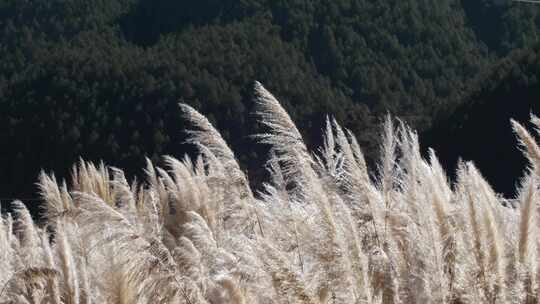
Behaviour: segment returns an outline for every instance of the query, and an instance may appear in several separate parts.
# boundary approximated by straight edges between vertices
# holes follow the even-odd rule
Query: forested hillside
[[[464,103],[449,116],[437,122],[434,127],[424,133],[423,137],[425,146],[431,146],[438,151],[439,156],[446,167],[451,173],[455,169],[459,157],[468,160],[474,160],[478,166],[496,189],[509,195],[514,194],[514,190],[522,174],[522,169],[526,164],[526,160],[516,147],[517,141],[510,127],[510,118],[527,121],[531,113],[540,112],[540,45],[531,49],[516,51],[493,67],[487,76],[479,78],[476,82],[475,88],[466,99]]]
[[[375,155],[380,115],[389,111],[426,132],[439,117],[444,117],[464,103],[514,96],[514,87],[497,77],[505,63],[515,61],[505,57],[517,48],[535,57],[539,35],[539,7],[510,1],[458,0],[372,0],[292,0],[183,0],[5,0],[0,2],[0,143],[0,197],[34,197],[35,188],[31,186],[41,169],[53,170],[61,177],[65,176],[70,165],[80,157],[99,161],[129,169],[142,167],[145,155],[156,161],[165,153],[179,157],[190,150],[182,143],[185,137],[177,103],[181,101],[193,106],[209,117],[232,146],[244,167],[252,167],[255,181],[263,177],[260,160],[267,151],[250,148],[253,139],[248,136],[260,129],[251,116],[253,80],[259,80],[275,93],[304,133],[309,146],[321,141],[318,136],[327,112],[356,134],[370,161]],[[507,74],[521,79],[526,71],[511,68]],[[507,95],[499,95],[498,87],[505,88]],[[493,79],[487,85],[477,79]]]

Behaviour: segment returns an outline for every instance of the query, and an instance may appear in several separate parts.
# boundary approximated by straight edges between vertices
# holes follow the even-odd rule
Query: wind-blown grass
[[[270,145],[268,165],[272,180],[254,195],[231,149],[205,117],[187,105],[181,105],[187,119],[193,126],[189,141],[201,151],[196,159],[165,157],[166,168],[158,168],[148,160],[146,182],[129,184],[121,170],[82,161],[74,167],[70,185],[58,183],[53,175],[41,174],[39,182],[43,204],[44,225],[35,225],[24,203],[13,202],[13,214],[3,214],[0,223],[0,303],[183,303],[192,304],[303,303],[318,304],[345,303],[538,303],[540,296],[538,189],[540,177],[540,149],[533,136],[519,122],[511,122],[531,166],[525,169],[518,196],[508,200],[496,195],[471,162],[459,164],[457,183],[450,184],[433,150],[425,160],[420,152],[417,134],[403,123],[388,117],[383,130],[380,162],[377,170],[371,176],[355,136],[330,117],[324,129],[324,145],[314,153],[308,150],[293,122],[274,96],[256,83],[257,113],[268,132],[255,136],[264,144]],[[531,121],[540,129],[540,120],[532,115]]]

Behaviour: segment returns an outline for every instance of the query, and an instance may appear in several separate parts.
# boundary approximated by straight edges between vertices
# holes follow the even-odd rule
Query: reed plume
[[[258,191],[253,191],[231,148],[207,118],[188,105],[180,105],[190,128],[187,141],[199,150],[196,157],[163,156],[162,166],[147,159],[144,179],[130,181],[121,169],[81,161],[74,165],[70,181],[60,181],[52,174],[41,173],[38,182],[42,203],[43,223],[35,223],[26,205],[18,201],[12,203],[12,212],[0,215],[0,303],[84,304],[149,303],[195,304],[302,303],[316,304],[425,303],[537,303],[540,298],[538,192],[540,173],[540,149],[534,136],[540,128],[540,119],[531,114],[532,133],[516,121],[510,122],[529,161],[516,198],[504,198],[493,190],[472,162],[459,162],[456,182],[451,183],[433,150],[424,155],[420,148],[418,135],[403,122],[387,116],[382,128],[380,158],[374,170],[367,163],[356,136],[329,116],[323,128],[323,146],[311,151],[304,142],[300,132],[277,98],[257,82],[255,86],[256,113],[266,132],[254,136],[270,150],[267,167],[270,178]]]

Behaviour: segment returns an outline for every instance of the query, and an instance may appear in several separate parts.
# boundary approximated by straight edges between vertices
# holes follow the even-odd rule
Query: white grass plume
[[[361,149],[354,136],[334,119],[327,118],[323,147],[316,153],[309,151],[293,121],[273,95],[257,82],[255,88],[257,112],[268,132],[257,137],[271,148],[268,166],[271,182],[255,196],[231,149],[205,117],[188,106],[181,105],[183,112],[195,129],[189,133],[189,141],[200,149],[197,158],[165,156],[163,169],[147,160],[146,177],[143,181],[128,181],[122,170],[81,161],[74,167],[70,186],[51,175],[40,174],[39,183],[45,218],[43,225],[36,225],[24,203],[14,202],[12,214],[0,214],[0,303],[86,304],[141,303],[230,304],[267,303],[355,304],[470,303],[538,303],[540,288],[538,230],[538,185],[540,169],[540,149],[534,137],[519,122],[511,122],[531,164],[525,171],[517,199],[506,199],[495,193],[472,163],[459,163],[457,183],[451,185],[434,152],[430,150],[426,160],[420,150],[418,135],[403,123],[387,117],[383,131],[378,170],[374,175],[369,171]],[[531,121],[539,130],[540,120],[531,114]]]

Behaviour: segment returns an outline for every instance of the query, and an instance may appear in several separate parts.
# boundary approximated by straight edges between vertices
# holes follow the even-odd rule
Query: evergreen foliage
[[[185,137],[177,106],[178,101],[188,103],[207,115],[238,153],[243,168],[249,168],[255,183],[262,179],[261,163],[267,152],[264,148],[253,149],[249,131],[259,129],[252,117],[252,81],[257,78],[275,92],[291,115],[298,123],[309,148],[320,143],[316,132],[323,124],[326,113],[332,113],[341,124],[355,132],[370,164],[375,160],[379,117],[389,111],[422,130],[428,130],[439,113],[446,113],[466,101],[477,77],[515,48],[528,48],[538,42],[538,8],[508,1],[462,0],[425,1],[421,0],[383,1],[361,0],[313,1],[237,0],[88,0],[4,0],[0,4],[0,138],[5,145],[0,152],[0,197],[33,197],[36,189],[32,184],[40,169],[53,170],[60,176],[68,176],[68,165],[81,157],[95,161],[102,159],[113,165],[128,168],[126,175],[138,174],[146,155],[156,161],[161,154],[181,155],[192,150],[182,143]]]

